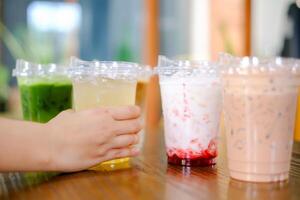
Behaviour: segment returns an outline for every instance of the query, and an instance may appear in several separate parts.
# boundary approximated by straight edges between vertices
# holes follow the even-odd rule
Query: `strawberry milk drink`
[[[165,57],[159,56],[159,65],[156,69],[159,75],[164,121],[164,129],[166,149],[169,163],[172,164],[187,166],[208,166],[216,164],[217,150],[217,140],[219,129],[220,116],[222,107],[221,90],[220,79],[218,69],[216,64],[208,62],[176,61],[169,60]]]
[[[260,182],[266,182],[281,181],[287,179],[289,172],[293,139],[294,124],[299,82],[299,60],[276,58],[264,60],[253,57],[248,57],[240,58],[222,54],[220,63],[222,66],[222,76],[224,107],[224,115],[226,134],[228,164],[231,178],[247,181]]]

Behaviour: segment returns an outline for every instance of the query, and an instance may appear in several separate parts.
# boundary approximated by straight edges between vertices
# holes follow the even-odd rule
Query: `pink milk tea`
[[[227,144],[228,165],[231,177],[240,180],[258,182],[269,182],[287,180],[289,172],[293,139],[293,133],[299,82],[298,78],[299,72],[298,65],[299,61],[288,59],[279,58],[266,60],[260,60],[255,57],[236,58],[229,55],[223,55],[222,61],[224,70],[222,75],[224,108],[224,115]]]
[[[219,130],[220,116],[222,106],[220,78],[216,64],[205,62],[173,61],[161,56],[160,56],[157,70],[159,74],[164,121],[164,128],[166,148],[169,163],[174,164],[188,166],[207,166],[216,164],[217,150],[217,139]]]

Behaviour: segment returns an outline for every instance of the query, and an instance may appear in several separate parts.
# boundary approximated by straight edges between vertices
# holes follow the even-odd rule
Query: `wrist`
[[[54,171],[56,170],[54,157],[53,154],[53,128],[47,123],[44,124],[39,124],[39,130],[38,134],[39,136],[39,140],[37,140],[40,151],[37,153],[38,165],[41,171]]]

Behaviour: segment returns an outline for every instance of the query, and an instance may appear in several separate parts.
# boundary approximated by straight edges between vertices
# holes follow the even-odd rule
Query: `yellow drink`
[[[294,138],[296,141],[300,141],[300,96],[298,96],[297,108],[297,112],[296,116],[295,125]]]
[[[83,82],[77,81],[73,81],[74,93],[73,91],[74,99],[74,107],[76,111],[103,106],[113,106],[130,105],[134,105],[135,103],[136,85],[136,81],[119,80],[107,79],[101,78],[103,79],[98,80],[95,82],[81,81]]]
[[[138,93],[136,95],[137,84],[137,80],[140,79],[146,80],[152,74],[152,70],[148,67],[142,67],[135,63],[127,62],[105,61],[87,61],[81,60],[75,57],[71,57],[71,67],[70,74],[72,78],[73,86],[73,106],[76,111],[104,106],[115,106],[134,105],[137,101],[141,103],[145,95],[145,89],[146,83],[141,84],[142,87],[139,87]],[[119,169],[130,168],[130,158],[122,158],[103,162],[89,169],[93,170],[108,171]]]
[[[97,78],[96,80],[90,81],[83,80],[79,81],[74,80],[73,83],[74,107],[76,111],[103,106],[112,106],[131,105],[135,105],[136,85],[136,81],[122,80],[117,80],[105,78]],[[119,169],[130,168],[130,158],[121,158],[101,163],[89,169],[94,170],[107,171]]]
[[[144,80],[140,81],[140,79],[137,83],[136,91],[135,104],[139,106],[143,109],[143,108],[145,105],[145,103],[147,92],[148,81],[142,81]]]

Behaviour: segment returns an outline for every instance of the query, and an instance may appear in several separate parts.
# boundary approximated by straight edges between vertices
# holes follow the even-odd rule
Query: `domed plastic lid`
[[[165,56],[160,55],[158,58],[158,65],[155,69],[155,72],[159,74],[161,76],[172,76],[176,75],[181,76],[201,75],[208,76],[218,76],[220,71],[218,63],[214,62],[206,61],[200,61],[180,60],[173,60],[169,59]]]
[[[18,77],[35,77],[35,76],[39,77],[58,76],[67,76],[67,66],[58,65],[53,63],[47,64],[40,64],[27,61],[22,59],[18,59],[16,62],[16,66],[14,70],[13,71],[12,75]]]
[[[221,53],[219,56],[219,62],[222,70],[222,74],[229,75],[268,75],[272,74],[273,75],[299,75],[300,73],[299,69],[300,69],[300,59],[286,58],[279,57],[271,58],[245,57],[238,57],[225,53]]]
[[[98,61],[100,60],[86,61],[82,60],[72,56],[70,64],[69,74],[71,77],[86,76],[92,77],[93,76],[101,76],[105,78],[120,79],[136,79],[136,80],[142,77],[150,77],[153,73],[152,69],[148,66],[139,65],[139,64],[131,62],[115,61]]]

